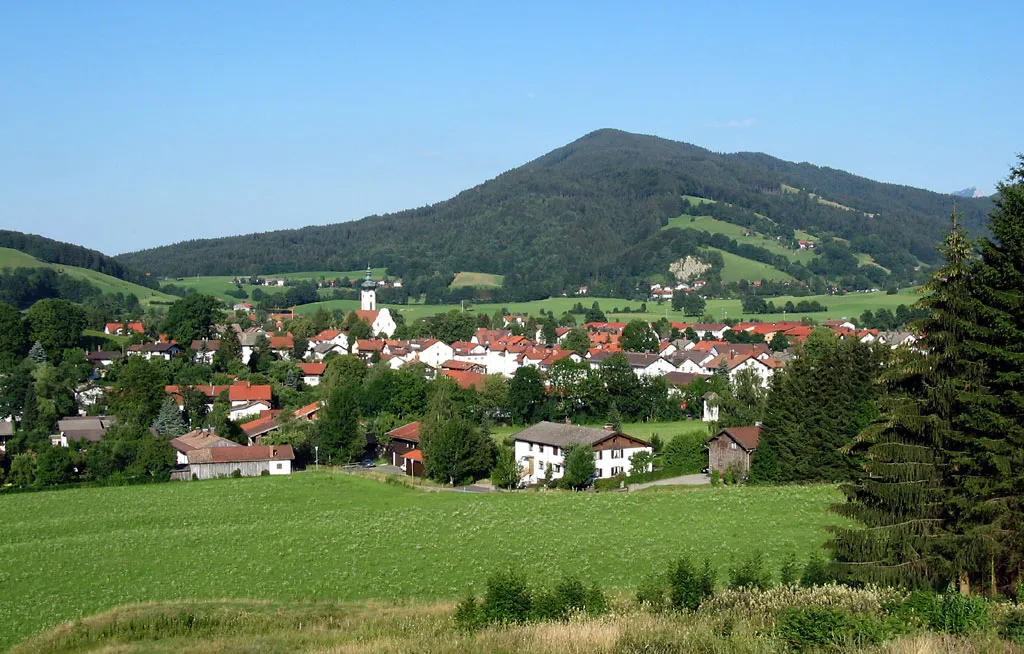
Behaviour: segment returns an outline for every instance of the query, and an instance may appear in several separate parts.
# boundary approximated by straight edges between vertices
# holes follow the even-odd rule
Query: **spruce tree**
[[[1024,557],[1024,403],[1024,155],[1006,182],[999,185],[996,206],[990,217],[991,237],[980,242],[981,259],[973,267],[974,328],[958,344],[971,376],[958,391],[960,410],[955,421],[963,436],[959,443],[954,478],[959,500],[956,513],[958,533],[962,533],[961,552],[964,571],[970,574],[970,581],[985,588],[990,594],[1019,583]]]
[[[40,341],[35,341],[29,351],[28,356],[35,364],[41,364],[46,362],[46,354],[44,348]]]
[[[152,425],[158,434],[167,438],[172,438],[183,434],[189,431],[176,402],[172,397],[168,396],[164,401],[159,412]]]
[[[857,520],[861,527],[831,527],[832,538],[828,545],[834,555],[833,574],[845,581],[941,588],[961,575],[964,562],[958,558],[959,540],[954,530],[955,513],[967,500],[957,496],[951,484],[961,438],[953,424],[959,408],[956,394],[968,382],[964,375],[968,367],[959,345],[971,330],[975,307],[971,298],[970,243],[954,217],[953,228],[942,249],[946,264],[925,288],[929,294],[918,303],[932,313],[917,326],[923,335],[919,345],[929,354],[907,350],[898,351],[881,377],[884,394],[880,401],[880,415],[859,436],[851,450],[862,453],[864,476],[856,483],[841,487],[848,501],[832,506],[832,512]]]

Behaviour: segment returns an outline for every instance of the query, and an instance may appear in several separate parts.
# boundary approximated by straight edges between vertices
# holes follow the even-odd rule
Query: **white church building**
[[[377,309],[376,292],[377,283],[373,281],[371,270],[368,265],[365,280],[361,283],[360,302],[360,310],[356,312],[358,318],[370,324],[372,335],[377,336],[382,335],[389,338],[396,332],[397,325],[388,307]]]

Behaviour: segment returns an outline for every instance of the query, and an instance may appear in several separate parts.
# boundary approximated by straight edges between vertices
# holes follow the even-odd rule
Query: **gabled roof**
[[[279,426],[277,423],[276,418],[279,412],[274,411],[261,412],[260,417],[252,421],[242,424],[240,427],[247,437],[252,438],[276,430]]]
[[[650,446],[647,442],[620,432],[606,429],[586,427],[572,424],[558,423],[543,421],[512,435],[515,440],[563,447],[580,443],[593,446],[614,436],[620,436],[640,443],[644,446]]]
[[[273,336],[269,337],[269,345],[272,350],[291,350],[294,346],[294,340],[292,334],[286,334],[279,336]]]
[[[423,461],[422,452],[420,449],[414,449],[406,452],[402,455],[405,459],[422,462]]]
[[[710,375],[695,373],[686,373],[674,371],[665,374],[664,377],[669,384],[676,386],[686,385],[697,379],[708,379]]]
[[[195,450],[213,447],[240,447],[240,444],[225,438],[218,436],[215,431],[209,430],[195,430],[186,434],[171,439],[170,444],[175,450],[186,454]]]
[[[421,424],[418,420],[388,431],[385,435],[392,439],[404,440],[418,443],[420,439],[419,435]]]
[[[380,312],[379,310],[356,310],[355,313],[358,319],[362,320],[368,323],[372,326],[376,320]]]
[[[341,330],[335,329],[326,329],[309,339],[312,343],[319,343],[333,340],[342,334]]]
[[[272,385],[254,385],[247,381],[240,381],[229,387],[229,398],[231,402],[242,401],[264,400],[270,402],[272,399]]]
[[[706,441],[710,442],[724,435],[732,440],[749,452],[756,450],[759,442],[760,433],[762,428],[759,424],[754,426],[736,427],[724,428]]]
[[[477,372],[454,370],[441,370],[442,374],[454,380],[458,385],[464,389],[468,389],[474,387],[478,390],[482,388],[486,375]]]
[[[305,376],[322,376],[326,370],[327,364],[321,363],[306,363],[300,362],[296,364]]]
[[[190,349],[197,352],[204,350],[212,352],[220,351],[220,340],[199,339],[191,341]]]
[[[320,410],[320,402],[318,401],[299,408],[294,411],[293,414],[296,418],[306,418],[314,414]]]
[[[189,464],[249,462],[256,461],[291,460],[295,458],[291,445],[272,445],[264,446],[215,447],[193,451],[189,456]]]
[[[384,340],[370,339],[357,339],[357,349],[360,351],[380,351],[382,352],[386,344]]]

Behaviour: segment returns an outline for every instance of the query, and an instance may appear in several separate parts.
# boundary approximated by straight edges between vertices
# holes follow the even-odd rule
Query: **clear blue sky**
[[[611,127],[690,142],[719,151],[761,151],[792,160],[832,166],[873,178],[948,192],[975,184],[990,193],[1024,145],[1024,87],[1019,66],[1024,2],[873,2],[393,3],[190,1],[74,1],[0,3],[0,227],[31,232],[115,253],[188,239],[344,221],[439,201],[599,128]]]

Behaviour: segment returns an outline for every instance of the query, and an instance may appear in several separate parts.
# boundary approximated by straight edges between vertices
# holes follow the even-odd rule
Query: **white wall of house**
[[[304,375],[302,378],[302,382],[304,386],[310,387],[314,386],[318,386],[320,382],[321,376],[317,375]]]
[[[716,404],[712,404],[708,399],[704,399],[703,403],[702,422],[717,422],[719,418],[719,408]]]
[[[247,417],[258,417],[262,410],[268,410],[272,408],[268,402],[260,401],[250,406],[245,406],[248,402],[242,404],[233,408],[229,412],[229,419],[236,422]]]
[[[383,334],[390,338],[396,332],[397,325],[388,308],[380,309],[376,318],[371,326],[372,333],[375,335]]]
[[[669,372],[676,372],[678,369],[666,360],[659,358],[645,368],[634,368],[634,373],[638,376],[662,376]]]
[[[271,460],[269,466],[270,475],[274,476],[277,475],[289,475],[291,471],[291,461],[286,459],[284,460]]]
[[[560,479],[564,474],[564,449],[556,446],[539,444],[516,440],[514,444],[515,458],[522,471],[524,483],[533,484],[542,482],[545,478],[547,467],[550,463],[552,470],[551,479]],[[634,447],[632,448],[598,450],[594,452],[596,475],[600,478],[611,478],[621,473],[628,474],[631,469],[631,457],[639,452],[653,453],[652,447]]]
[[[771,378],[774,374],[774,369],[769,367],[759,360],[750,358],[745,360],[734,368],[729,373],[730,379],[734,381],[740,372],[744,370],[753,370],[760,380],[760,387],[767,387]]]
[[[452,347],[439,340],[419,352],[419,360],[434,368],[440,368],[441,364],[448,360],[453,358],[454,353]]]

